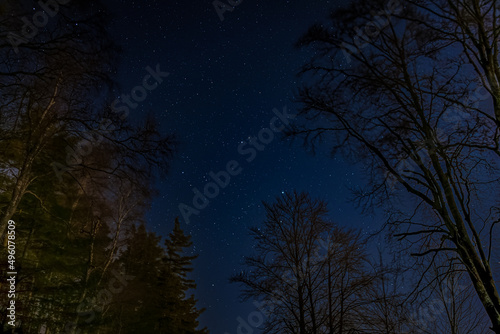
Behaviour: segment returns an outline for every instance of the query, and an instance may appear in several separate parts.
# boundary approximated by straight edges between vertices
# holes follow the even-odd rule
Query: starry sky
[[[278,132],[258,149],[252,161],[238,152],[238,147],[250,148],[250,139],[268,126],[275,115],[274,110],[294,114],[299,106],[292,100],[300,81],[296,75],[299,69],[312,55],[306,51],[294,49],[293,45],[312,23],[326,20],[330,9],[344,5],[346,1],[297,0],[293,1],[278,0],[272,1],[244,0],[231,11],[226,11],[222,22],[210,0],[192,1],[126,1],[104,0],[113,15],[109,31],[123,49],[117,80],[120,85],[115,97],[127,94],[148,74],[147,67],[170,73],[129,115],[132,121],[139,120],[148,112],[154,114],[162,131],[175,134],[181,144],[168,175],[158,183],[159,195],[154,201],[148,216],[149,228],[163,236],[168,235],[176,217],[180,217],[183,229],[192,235],[195,253],[199,254],[193,275],[198,285],[196,292],[199,306],[207,309],[200,318],[201,326],[207,326],[212,333],[237,333],[238,317],[245,319],[256,308],[249,302],[239,302],[239,286],[228,283],[229,277],[241,269],[242,257],[252,252],[252,241],[248,235],[248,227],[262,224],[265,214],[261,201],[271,201],[283,192],[295,189],[328,201],[331,218],[340,225],[362,229],[365,234],[380,226],[374,217],[362,216],[350,201],[349,188],[363,184],[362,174],[357,166],[338,157],[331,158],[326,150],[313,155],[307,152],[299,141],[283,140]],[[225,170],[228,163],[233,160],[239,163],[240,173],[231,177],[227,186],[202,209],[189,217],[189,224],[184,220],[179,209],[180,204],[193,205],[194,188],[202,190],[211,179],[209,174]]]

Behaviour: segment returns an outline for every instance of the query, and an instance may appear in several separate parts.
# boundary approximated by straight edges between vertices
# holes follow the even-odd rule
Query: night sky
[[[282,140],[280,133],[274,133],[274,139],[256,151],[255,160],[247,161],[248,156],[238,153],[238,146],[252,147],[247,141],[269,125],[274,116],[273,109],[294,114],[299,106],[293,102],[293,95],[299,84],[298,69],[311,57],[310,53],[294,49],[293,45],[311,24],[326,19],[330,9],[346,3],[339,1],[242,1],[232,12],[226,11],[222,22],[210,1],[104,1],[112,12],[111,33],[123,50],[117,81],[121,84],[116,96],[129,94],[134,87],[141,84],[148,67],[170,73],[158,87],[150,92],[146,99],[130,112],[130,119],[139,121],[147,112],[153,113],[165,133],[175,133],[181,145],[167,176],[157,186],[160,192],[148,216],[148,226],[163,237],[169,233],[176,217],[180,216],[182,227],[193,236],[194,252],[198,254],[193,275],[198,285],[196,296],[199,300],[198,306],[207,308],[199,320],[213,333],[236,333],[238,316],[245,318],[255,309],[250,302],[239,303],[239,286],[228,283],[228,278],[241,269],[242,257],[252,252],[252,241],[248,235],[248,227],[261,224],[265,215],[261,201],[271,201],[284,191],[296,189],[328,201],[331,217],[337,224],[361,229],[365,235],[380,226],[380,219],[361,215],[350,200],[349,188],[363,184],[362,174],[358,167],[340,157],[331,158],[327,151],[319,151],[315,156],[306,152],[300,141]],[[224,170],[228,161],[236,160],[242,169],[198,215],[191,215],[189,225],[182,217],[178,207],[182,203],[193,207],[193,187],[201,190],[210,179],[209,173]]]

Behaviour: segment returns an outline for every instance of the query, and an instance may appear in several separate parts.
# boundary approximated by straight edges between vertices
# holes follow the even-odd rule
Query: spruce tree
[[[198,255],[185,256],[185,251],[192,246],[191,236],[185,234],[181,227],[178,219],[176,219],[174,228],[165,242],[166,250],[166,255],[163,260],[164,264],[161,277],[162,289],[161,293],[163,301],[164,312],[160,324],[160,333],[179,334],[189,334],[187,333],[204,334],[209,332],[206,328],[201,329],[197,329],[199,323],[197,319],[204,309],[196,309],[196,300],[192,294],[188,297],[188,290],[197,288],[194,280],[188,278],[188,274],[193,271],[192,262]]]

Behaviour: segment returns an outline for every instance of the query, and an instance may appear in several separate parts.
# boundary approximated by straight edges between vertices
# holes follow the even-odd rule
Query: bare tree
[[[363,159],[371,182],[356,193],[360,205],[367,209],[378,205],[389,207],[390,218],[387,224],[398,237],[412,241],[414,257],[433,256],[442,252],[455,254],[466,270],[473,286],[491,321],[493,331],[500,334],[500,299],[492,268],[494,226],[499,223],[498,192],[498,126],[494,72],[498,61],[498,10],[496,1],[428,1],[391,1],[384,7],[383,1],[368,1],[360,0],[332,13],[330,25],[314,25],[297,45],[313,47],[317,54],[302,70],[307,83],[300,89],[298,99],[304,107],[290,135],[303,137],[313,150],[319,139],[330,140],[334,152],[342,151],[349,156]],[[485,83],[493,108],[476,96]],[[476,16],[475,22],[464,24],[470,16]],[[437,19],[442,23],[441,30],[436,27]],[[444,17],[437,5],[446,9]],[[474,67],[473,60],[484,65]],[[480,58],[471,60],[471,55],[476,55]],[[385,17],[377,15],[382,9]]]
[[[488,119],[500,127],[500,73],[499,52],[500,34],[499,30],[500,10],[496,1],[492,0],[461,0],[457,1],[445,0],[439,0],[423,1],[408,1],[422,11],[423,17],[410,16],[405,18],[409,20],[414,20],[420,24],[432,30],[443,40],[456,44],[465,55],[467,63],[471,65],[487,93],[484,95],[491,96],[493,104],[493,113],[477,111],[481,116]],[[486,146],[500,155],[499,144],[499,131],[493,131],[494,136],[492,146]]]
[[[140,222],[154,192],[153,179],[168,168],[175,147],[172,135],[161,134],[156,121],[146,116],[142,123],[133,124],[110,108],[112,81],[119,50],[106,31],[107,12],[99,1],[72,1],[67,5],[58,5],[57,14],[50,18],[43,29],[31,30],[32,36],[21,41],[11,39],[26,29],[22,24],[33,16],[33,3],[29,1],[15,1],[7,0],[0,5],[0,25],[2,32],[0,43],[0,166],[2,173],[0,184],[0,238],[2,242],[7,221],[27,216],[32,220],[19,219],[17,241],[25,247],[19,277],[30,279],[30,288],[36,285],[43,288],[23,291],[20,298],[28,307],[17,310],[19,317],[25,320],[23,329],[34,330],[41,322],[49,331],[60,331],[72,319],[67,310],[72,310],[97,289],[123,244],[123,232],[133,222]],[[64,164],[64,174],[58,175],[54,162]],[[68,250],[63,254],[52,251],[58,247]],[[52,288],[58,295],[47,297]],[[27,236],[22,233],[28,226],[30,230]],[[56,267],[52,261],[65,263]],[[43,271],[51,272],[46,280]]]
[[[406,328],[414,330],[418,333],[450,333],[454,334],[467,333],[489,333],[487,315],[474,291],[470,286],[466,271],[456,259],[448,259],[444,253],[435,258],[430,265],[430,275],[424,278],[419,293],[408,308],[408,323],[405,324]],[[424,264],[419,270],[425,270]]]
[[[387,334],[394,334],[405,333],[410,334],[416,332],[408,328],[411,304],[406,297],[406,293],[408,286],[407,278],[405,274],[405,266],[403,262],[405,258],[404,254],[389,254],[378,246],[378,259],[375,255],[371,257],[371,274],[373,281],[370,287],[364,293],[363,299],[365,302],[356,309],[360,322],[360,333]]]
[[[97,179],[117,178],[138,184],[145,181],[151,182],[155,172],[166,172],[175,146],[173,136],[161,134],[155,122],[149,117],[141,125],[134,125],[113,111],[110,105],[110,93],[113,86],[112,77],[119,49],[112,41],[106,30],[106,11],[98,1],[72,1],[69,7],[60,5],[57,13],[43,30],[13,47],[12,40],[7,38],[0,45],[0,93],[4,102],[0,108],[0,148],[2,152],[1,168],[9,172],[10,178],[5,180],[4,193],[10,193],[8,201],[0,209],[0,238],[4,233],[7,222],[14,215],[21,200],[30,191],[29,187],[34,180],[46,177],[62,179],[61,174],[78,182],[85,180],[103,183]],[[33,9],[20,2],[8,1],[9,15],[2,15],[0,23],[8,37],[25,29],[21,18]],[[99,151],[101,160],[92,158],[91,151]],[[66,156],[60,164],[61,149],[65,151]],[[54,166],[49,169],[40,166]]]
[[[248,269],[240,274],[232,277],[231,281],[240,283],[245,287],[243,296],[247,298],[258,298],[265,306],[267,319],[264,330],[267,333],[348,333],[357,327],[356,309],[362,302],[362,296],[372,279],[362,271],[366,264],[363,244],[358,233],[338,228],[326,220],[327,209],[325,202],[311,199],[307,193],[286,193],[271,204],[264,203],[267,212],[266,219],[262,227],[250,229],[255,241],[256,255],[246,258],[245,263]]]

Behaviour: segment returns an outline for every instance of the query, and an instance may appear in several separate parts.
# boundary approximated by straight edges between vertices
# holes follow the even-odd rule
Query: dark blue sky
[[[366,234],[380,225],[372,218],[360,215],[348,200],[350,196],[348,188],[363,183],[359,169],[338,157],[331,159],[326,151],[314,156],[305,152],[299,141],[293,144],[276,136],[248,163],[246,155],[238,154],[238,146],[267,127],[275,115],[273,109],[295,113],[298,106],[291,101],[299,82],[296,73],[311,55],[293,48],[295,41],[315,22],[326,19],[329,9],[346,2],[324,1],[267,1],[245,0],[220,20],[210,0],[196,1],[105,1],[113,12],[112,33],[124,50],[118,80],[121,86],[116,95],[129,94],[134,87],[141,84],[147,67],[158,67],[169,74],[128,117],[136,121],[147,112],[152,112],[165,132],[174,132],[181,144],[168,176],[157,186],[161,194],[154,202],[149,215],[149,227],[164,237],[172,228],[175,217],[181,216],[178,206],[182,203],[192,206],[193,188],[202,189],[210,180],[209,173],[222,171],[230,160],[236,160],[242,169],[216,197],[197,215],[191,215],[189,225],[181,218],[182,226],[192,237],[199,257],[195,262],[194,277],[199,285],[195,295],[199,300],[198,306],[208,308],[199,320],[214,333],[237,333],[237,316],[246,319],[255,308],[249,303],[239,303],[239,286],[228,284],[228,278],[241,269],[242,257],[252,252],[252,242],[247,233],[248,227],[259,225],[265,216],[261,201],[271,201],[283,191],[297,189],[328,201],[332,219],[339,224],[362,229]]]

